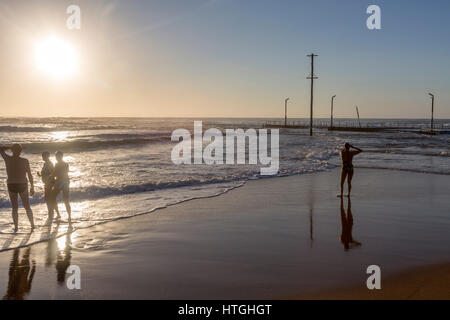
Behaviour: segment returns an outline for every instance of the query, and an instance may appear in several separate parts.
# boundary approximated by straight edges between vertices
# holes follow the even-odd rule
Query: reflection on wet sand
[[[5,300],[22,300],[26,298],[30,291],[33,279],[36,269],[36,261],[30,259],[31,247],[24,248],[24,254],[20,260],[20,253],[21,249],[19,248],[14,249],[12,258],[10,263],[9,274],[9,279],[8,283],[7,292],[3,298]]]
[[[361,246],[361,243],[355,240],[352,235],[353,222],[354,222],[352,213],[351,208],[351,200],[348,196],[347,214],[345,211],[344,206],[344,201],[342,197],[340,200],[340,206],[341,222],[342,230],[340,240],[344,247],[344,250],[348,250],[356,247]]]
[[[65,281],[66,271],[70,265],[72,245],[72,239],[71,241],[72,232],[72,228],[70,224],[67,230],[67,234],[63,237],[57,238],[52,237],[48,242],[47,246],[46,267],[48,267],[54,264],[56,268],[57,274],[57,282],[59,285],[63,285]],[[53,232],[55,235],[58,233],[59,223]]]
[[[57,240],[58,244],[57,249],[57,260],[55,265],[57,272],[57,281],[59,285],[63,285],[65,282],[66,272],[69,266],[70,266],[71,256],[72,244],[71,239],[72,233],[72,229],[73,228],[69,227],[68,232],[64,237],[62,237]]]
[[[31,258],[31,246],[24,248],[18,248],[14,249],[9,268],[9,277],[7,291],[3,299],[8,300],[25,300],[30,292],[34,275],[36,271],[36,264],[35,260]],[[47,253],[45,263],[46,267],[55,265],[57,274],[57,283],[62,286],[65,283],[66,273],[71,261],[72,239],[72,226],[68,227],[66,236],[55,238],[58,233],[60,223],[57,223],[53,229],[49,225],[47,232],[51,237],[47,245]],[[25,252],[20,259],[20,251]]]
[[[57,240],[56,236],[58,233],[60,224],[58,221],[55,227],[54,226],[53,232],[49,232],[49,239],[47,243],[47,251],[45,263],[45,266],[48,267],[52,266],[55,263],[58,249],[57,248]]]

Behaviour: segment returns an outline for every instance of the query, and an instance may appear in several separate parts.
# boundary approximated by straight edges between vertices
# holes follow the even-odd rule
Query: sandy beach
[[[365,300],[448,300],[450,297],[450,263],[445,264],[412,268],[389,277],[383,282],[382,290],[368,290],[365,285],[361,285],[353,287],[336,289],[317,293],[297,296],[292,299],[321,300],[352,300],[356,299]]]
[[[303,305],[337,314],[337,308],[321,308],[303,300],[450,300],[450,68],[449,21],[450,1],[286,1],[156,0],[98,1],[2,0],[0,6],[0,240],[0,300],[142,300],[143,314],[163,313],[166,318],[288,318],[281,313],[304,315]],[[344,315],[354,310],[338,301]],[[414,308],[399,308],[414,313]]]
[[[348,198],[343,199],[345,219],[342,219],[340,201],[337,197],[339,170],[251,181],[245,185],[217,197],[189,201],[134,218],[124,219],[74,231],[69,235],[28,247],[0,253],[0,288],[2,297],[37,299],[255,299],[310,299],[347,298],[378,299],[450,298],[448,244],[450,239],[448,214],[450,186],[446,175],[426,174],[387,170],[357,169],[354,181],[354,193],[351,199],[351,220],[348,215]],[[374,264],[380,266],[382,274],[382,290],[369,291],[365,286],[367,276],[366,267]],[[65,284],[65,271],[70,264],[81,268],[81,290],[68,290]],[[340,240],[344,229],[351,232],[351,238],[361,244],[350,245],[348,251]],[[8,273],[11,264],[15,272]]]

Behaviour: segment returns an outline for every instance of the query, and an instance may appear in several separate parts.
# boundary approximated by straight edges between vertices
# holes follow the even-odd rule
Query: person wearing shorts
[[[354,172],[353,165],[352,161],[354,156],[362,152],[362,150],[353,146],[346,142],[344,148],[340,153],[342,161],[341,177],[340,190],[340,197],[343,197],[343,192],[345,180],[347,179],[348,185],[348,197],[351,193],[351,184]],[[351,151],[351,148],[356,149]]]
[[[7,175],[7,186],[10,199],[12,206],[12,215],[14,226],[14,232],[18,232],[18,197],[20,196],[24,208],[25,208],[32,230],[34,229],[34,222],[33,213],[29,201],[29,194],[34,197],[34,187],[33,176],[32,176],[29,163],[27,159],[20,157],[22,150],[22,146],[19,144],[14,144],[10,147],[0,147],[0,153],[5,162]],[[4,151],[11,150],[12,155],[9,155]],[[30,193],[28,193],[28,181],[30,184]]]

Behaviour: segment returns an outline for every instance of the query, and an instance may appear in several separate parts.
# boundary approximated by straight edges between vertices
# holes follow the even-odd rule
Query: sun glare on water
[[[75,47],[68,42],[58,37],[51,36],[38,41],[35,45],[34,51],[35,57],[35,63],[38,70],[43,73],[53,78],[58,80],[70,77],[79,71],[79,57]]]
[[[67,138],[69,134],[69,132],[65,131],[55,131],[50,134],[50,136],[53,140],[60,141],[65,141]]]

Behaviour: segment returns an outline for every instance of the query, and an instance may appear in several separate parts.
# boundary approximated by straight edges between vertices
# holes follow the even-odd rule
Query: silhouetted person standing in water
[[[53,173],[51,177],[54,177],[55,181],[53,189],[55,200],[58,194],[62,191],[63,195],[63,198],[68,216],[69,224],[71,221],[71,208],[69,200],[69,187],[70,183],[69,174],[69,165],[63,159],[63,152],[57,151],[55,157],[57,162],[55,165]]]
[[[18,197],[20,194],[23,206],[25,209],[32,229],[34,229],[33,213],[29,203],[28,180],[30,184],[30,195],[34,196],[34,184],[28,160],[19,156],[22,151],[22,146],[19,144],[15,144],[10,147],[0,147],[0,153],[5,162],[7,174],[7,186],[12,206],[12,216],[15,228],[14,227],[14,232],[18,232]],[[5,151],[9,149],[12,151],[12,156],[8,155]]]
[[[362,150],[353,146],[346,142],[344,148],[340,153],[342,161],[341,178],[340,187],[341,191],[339,196],[341,197],[343,196],[343,192],[345,180],[347,177],[348,187],[348,197],[351,193],[351,185],[352,179],[354,172],[353,165],[352,161],[354,156],[362,152]],[[356,150],[351,150],[351,148],[354,149]]]
[[[38,174],[44,184],[44,197],[47,205],[48,211],[48,222],[51,224],[54,214],[55,210],[57,214],[57,219],[60,219],[60,215],[57,204],[56,197],[53,193],[52,190],[55,184],[55,180],[53,176],[54,169],[54,165],[50,160],[50,152],[46,151],[42,153],[42,158],[44,162],[44,165],[42,169]]]

